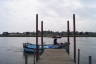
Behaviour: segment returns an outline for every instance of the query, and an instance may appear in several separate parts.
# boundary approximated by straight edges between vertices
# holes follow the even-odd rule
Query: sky
[[[38,12],[39,20],[39,31],[41,28],[41,21],[45,22],[44,23],[44,30],[61,31],[65,31],[67,30],[66,26],[67,28],[67,23],[68,19],[70,22],[70,31],[73,31],[73,21],[72,17],[74,13],[76,16],[76,31],[81,31],[86,32],[84,31],[92,32],[96,32],[96,27],[95,29],[96,25],[96,0],[0,0],[0,32],[20,32],[35,31],[36,25],[35,27],[36,21],[36,15]]]

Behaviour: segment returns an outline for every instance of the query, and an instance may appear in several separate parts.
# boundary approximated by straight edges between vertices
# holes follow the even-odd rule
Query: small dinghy
[[[36,44],[27,43],[23,43],[23,48],[25,53],[26,52],[32,53],[36,52]],[[39,49],[39,52],[43,52],[42,51],[41,45],[38,45]],[[46,44],[44,47],[45,48],[47,48]]]
[[[30,54],[30,52],[34,53],[36,48],[36,45],[35,44],[27,43],[23,43],[23,46],[24,52],[29,52]]]
[[[36,44],[27,43],[23,43],[24,52],[28,52],[32,53],[36,52]],[[59,49],[64,48],[66,43],[62,44],[58,44],[58,45],[49,44],[43,45],[43,48],[46,49]],[[38,45],[39,49],[39,52],[42,52],[42,48],[41,45]]]

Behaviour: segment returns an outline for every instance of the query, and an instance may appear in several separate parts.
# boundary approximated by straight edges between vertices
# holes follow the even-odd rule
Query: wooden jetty
[[[35,64],[76,64],[73,62],[75,61],[70,58],[72,57],[69,57],[69,56],[64,49],[46,49],[42,55],[40,57],[37,63]]]
[[[74,13],[73,18],[74,24],[73,22],[74,28],[74,60],[71,59],[71,56],[70,58],[68,54],[69,54],[69,46],[68,45],[68,50],[66,53],[65,49],[46,49],[41,56],[37,53],[39,52],[38,45],[38,14],[36,14],[36,46],[37,44],[36,49],[36,64],[75,64],[76,62],[76,43],[75,30],[76,32],[75,27],[75,15]],[[41,32],[41,38],[42,50],[43,52],[43,43],[44,45],[43,40],[43,20],[41,23],[41,30],[42,34]],[[69,20],[68,22],[68,36],[69,34]],[[35,64],[35,54],[34,56],[34,64]],[[69,40],[69,36],[68,39],[68,43],[70,44]],[[68,52],[68,53],[67,53],[67,52]]]

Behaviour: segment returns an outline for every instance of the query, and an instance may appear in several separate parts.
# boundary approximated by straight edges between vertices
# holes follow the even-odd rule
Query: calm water
[[[23,37],[4,37],[2,38],[1,36],[0,41],[0,64],[25,64],[25,57],[23,52],[22,43],[27,42],[35,43],[35,38],[33,37],[25,37],[27,38]],[[88,56],[92,56],[92,60],[93,64],[96,64],[96,38],[92,37],[94,38],[90,37],[81,37],[79,38],[78,36],[77,41],[77,49],[80,48],[81,52],[81,60],[80,58],[81,62],[80,64],[88,64]],[[46,44],[50,44],[54,41],[52,40],[54,39],[50,38],[45,37],[44,39],[44,43]],[[70,48],[70,52],[71,54],[70,55],[73,59],[73,38],[70,38],[71,43]],[[33,55],[28,55],[28,64],[33,64]],[[58,42],[62,43],[60,42],[66,42],[67,41],[66,37],[64,38],[58,39]],[[40,42],[40,37],[39,39],[39,44]]]

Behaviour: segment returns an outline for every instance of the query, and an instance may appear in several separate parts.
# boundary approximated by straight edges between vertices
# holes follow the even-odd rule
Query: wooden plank
[[[45,51],[40,57],[39,62],[38,60],[37,64],[76,64],[74,62],[68,55],[64,49],[46,49]]]

